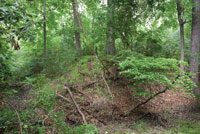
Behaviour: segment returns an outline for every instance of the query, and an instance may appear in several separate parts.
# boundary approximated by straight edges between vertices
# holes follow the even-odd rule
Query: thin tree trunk
[[[185,43],[184,38],[184,24],[181,24],[180,27],[180,34],[181,48],[181,55],[180,60],[184,61],[184,43],[185,45],[184,41]],[[184,66],[181,64],[180,66],[182,70],[184,70]]]
[[[46,54],[46,2],[47,1],[43,0],[43,19],[44,23],[43,21],[43,26],[44,30],[43,28],[44,40],[44,45],[43,54],[45,58]]]
[[[108,16],[107,31],[107,39],[105,51],[105,54],[111,55],[115,54],[116,51],[115,46],[115,41],[114,34],[113,25],[112,21],[113,23],[114,11],[114,7],[113,0],[107,0],[108,10]]]
[[[182,16],[184,12],[184,8],[183,8],[180,0],[177,0],[177,8],[178,18],[180,29],[180,40],[181,44],[180,42],[181,53],[180,60],[184,61],[184,26],[185,22],[183,21]],[[182,65],[180,65],[181,69],[184,70],[184,66]]]
[[[81,44],[80,35],[79,28],[80,30],[80,25],[78,17],[78,6],[76,5],[78,5],[76,0],[72,0],[73,13],[74,19],[75,34],[76,46],[77,52],[78,50],[78,55],[81,56],[82,55]]]
[[[199,62],[198,60],[199,54],[200,37],[200,0],[193,0],[193,2],[195,5],[195,7],[193,7],[192,12],[193,12],[192,17],[192,21],[191,38],[191,46],[190,50],[191,54],[190,61],[190,71],[194,73],[195,74],[195,78],[194,76],[193,80],[198,86],[199,82],[198,66]],[[200,91],[199,88],[196,88],[192,91],[196,94],[194,95],[199,95]]]

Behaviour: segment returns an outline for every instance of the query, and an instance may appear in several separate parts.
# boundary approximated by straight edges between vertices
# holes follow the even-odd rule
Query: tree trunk
[[[184,13],[184,8],[183,8],[180,0],[177,0],[177,8],[178,18],[180,29],[180,40],[181,44],[180,42],[181,53],[180,60],[184,61],[184,25],[185,23],[183,19],[182,20],[182,16]],[[184,70],[184,66],[182,65],[180,65],[181,69]]]
[[[47,1],[43,0],[43,19],[44,23],[43,21],[43,26],[44,30],[43,28],[44,40],[44,45],[43,54],[45,58],[46,54],[46,2]]]
[[[192,22],[191,39],[191,45],[190,52],[191,50],[190,65],[190,71],[194,73],[195,74],[195,78],[194,76],[193,80],[198,86],[199,82],[198,67],[199,62],[198,59],[199,53],[200,37],[200,0],[193,0],[193,2],[195,5],[195,7],[193,7],[192,12],[193,12],[192,17]],[[199,95],[200,91],[199,88],[196,88],[192,91],[194,91],[195,95]]]
[[[115,40],[114,36],[113,23],[112,23],[114,15],[114,7],[113,0],[107,0],[108,10],[108,15],[107,30],[107,41],[105,50],[105,54],[110,55],[116,54],[114,53],[116,52],[115,45]]]
[[[184,61],[184,43],[185,45],[184,40],[184,24],[181,24],[180,27],[180,34],[181,48],[181,55],[180,60]],[[181,64],[180,66],[182,70],[184,70],[184,66]]]
[[[77,52],[78,50],[78,55],[81,56],[82,54],[81,46],[80,33],[79,31],[80,27],[78,16],[78,5],[76,0],[72,0],[73,13],[74,19],[75,34],[76,46]]]

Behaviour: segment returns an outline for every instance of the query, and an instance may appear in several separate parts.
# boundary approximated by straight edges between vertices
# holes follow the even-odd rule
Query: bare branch
[[[134,107],[129,113],[129,115],[133,113],[136,109],[143,105],[147,103],[154,98],[161,94],[166,92],[166,91],[170,89],[170,88],[168,85],[164,90],[153,95],[148,98],[148,99]],[[172,85],[175,84],[176,80],[181,76],[179,74],[172,83]]]
[[[87,122],[84,115],[76,102],[74,97],[69,87],[65,86],[74,104],[79,113],[82,117],[84,123],[87,124]]]

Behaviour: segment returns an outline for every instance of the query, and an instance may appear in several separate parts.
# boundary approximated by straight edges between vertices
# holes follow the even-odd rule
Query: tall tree
[[[72,4],[73,12],[74,20],[75,34],[76,46],[78,53],[79,57],[80,56],[82,55],[81,44],[80,34],[79,29],[80,31],[80,26],[78,14],[78,4],[76,0],[72,0]]]
[[[107,0],[108,11],[108,15],[107,30],[107,39],[105,51],[105,54],[111,55],[115,54],[116,51],[115,46],[114,30],[113,23],[114,19],[113,21],[114,16],[114,12],[115,8],[114,5],[114,1],[112,0]]]
[[[187,21],[183,20],[184,8],[182,5],[181,0],[176,0],[177,8],[178,19],[180,30],[180,44],[181,48],[180,46],[181,50],[181,53],[180,60],[184,61],[184,43],[185,45],[184,41],[185,43],[184,38],[184,25],[186,22]],[[180,66],[182,70],[184,70],[184,66],[182,65]]]
[[[199,62],[198,58],[199,54],[200,36],[200,0],[193,0],[193,2],[195,5],[192,10],[192,21],[191,38],[191,46],[190,50],[191,54],[190,61],[190,71],[194,73],[195,74],[195,78],[194,76],[193,80],[198,86],[199,82],[199,79],[198,68],[199,70],[198,66]],[[194,91],[195,95],[199,95],[200,91],[199,88],[195,88]]]
[[[43,21],[43,26],[44,30],[43,28],[44,40],[44,48],[43,53],[45,57],[46,55],[46,2],[47,1],[43,0],[43,19],[44,23]]]

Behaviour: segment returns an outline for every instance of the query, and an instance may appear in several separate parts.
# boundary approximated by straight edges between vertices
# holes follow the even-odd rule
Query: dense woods
[[[200,134],[200,110],[199,65],[200,25],[200,0],[122,0],[0,0],[0,134],[147,134]]]

